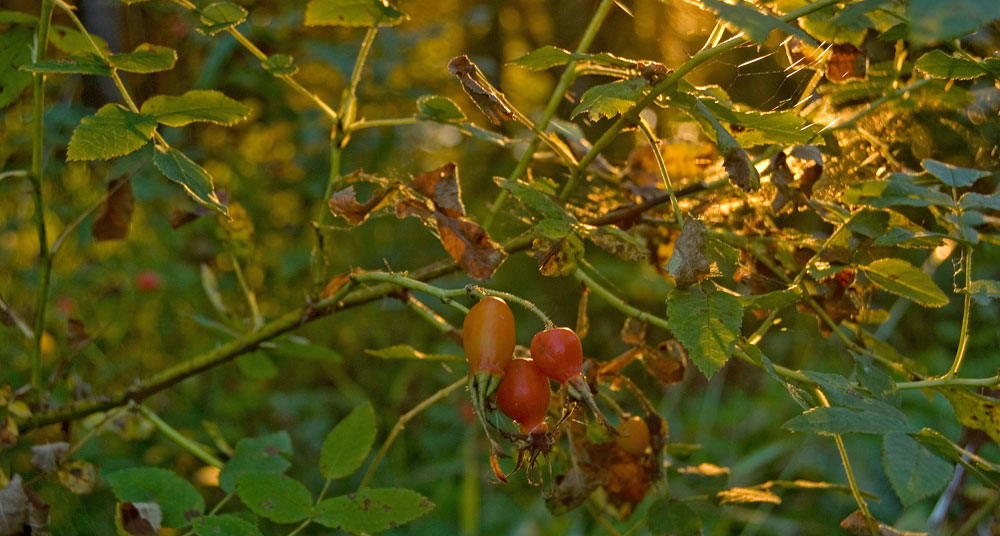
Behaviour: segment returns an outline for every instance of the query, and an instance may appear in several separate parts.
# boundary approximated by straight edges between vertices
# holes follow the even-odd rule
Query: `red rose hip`
[[[529,433],[543,430],[544,420],[550,401],[549,380],[536,366],[532,360],[517,358],[508,363],[505,373],[496,394],[497,407],[505,414],[520,425],[522,433]]]

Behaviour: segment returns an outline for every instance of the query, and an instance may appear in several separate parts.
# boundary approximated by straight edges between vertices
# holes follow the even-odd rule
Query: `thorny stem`
[[[34,207],[39,248],[39,286],[37,291],[34,330],[31,373],[31,384],[36,397],[41,386],[42,370],[41,349],[44,330],[51,274],[51,259],[44,216],[43,179],[44,119],[44,73],[34,73],[32,80],[33,97],[32,108],[32,159],[30,176],[34,200]],[[34,39],[33,61],[38,62],[44,59],[48,41],[48,34],[53,8],[53,0],[42,0],[38,25]]]
[[[965,274],[965,293],[963,305],[963,315],[959,341],[954,360],[945,378],[952,378],[958,371],[964,358],[968,345],[970,330],[970,324],[972,295],[970,288],[972,281],[972,255],[973,249],[969,244],[964,246],[963,266]]]
[[[537,132],[545,132],[565,93],[576,76],[576,66],[579,60],[575,57],[570,59],[551,94],[541,118],[537,124]],[[583,54],[588,50],[615,0],[601,0],[589,22],[574,53]],[[541,140],[541,136],[536,133],[515,167],[509,175],[508,179],[517,179],[526,171]],[[490,227],[496,214],[503,205],[507,197],[506,191],[500,191],[484,221],[484,227]]]
[[[583,171],[613,140],[624,128],[634,125],[638,122],[639,114],[660,96],[670,90],[688,73],[701,64],[744,43],[746,40],[741,32],[723,42],[700,51],[654,86],[648,93],[615,121],[599,138],[579,163],[560,193],[560,198],[565,200],[576,187]],[[842,0],[819,0],[787,13],[779,18],[785,22],[791,21],[837,3]]]
[[[368,485],[376,469],[397,436],[403,429],[407,423],[427,408],[446,397],[452,392],[467,384],[467,378],[462,377],[451,384],[439,390],[407,412],[399,417],[396,423],[390,431],[365,474],[358,488],[359,491],[365,489]]]
[[[658,141],[649,123],[644,119],[640,118],[640,126],[649,143],[660,171],[664,186],[670,198],[676,221],[683,224],[683,217],[676,197],[660,150]]]
[[[186,437],[166,422],[144,405],[140,404],[138,407],[139,412],[159,430],[185,450],[204,462],[210,465],[221,469],[224,464],[221,460],[210,453],[201,445],[194,441]]]
[[[842,437],[838,434],[833,435],[842,461],[851,491],[865,519],[872,536],[879,536],[880,534],[877,521],[872,517],[867,504],[857,483]],[[822,390],[817,387],[812,390],[824,407],[831,407]]]
[[[498,297],[516,303],[521,306],[530,311],[541,319],[546,330],[553,329],[555,325],[544,312],[533,303],[511,293],[471,285],[465,289],[470,294],[484,296],[486,295]]]

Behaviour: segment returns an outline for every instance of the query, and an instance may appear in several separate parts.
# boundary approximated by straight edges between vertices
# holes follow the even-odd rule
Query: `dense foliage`
[[[0,534],[302,534],[394,532],[420,534],[807,534],[996,533],[1000,493],[1000,307],[1000,156],[1000,5],[992,0],[551,1],[401,0],[127,0],[110,3],[12,0],[0,14]]]

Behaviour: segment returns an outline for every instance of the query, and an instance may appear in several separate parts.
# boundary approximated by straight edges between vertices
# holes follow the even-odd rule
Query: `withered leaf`
[[[470,97],[483,113],[487,115],[493,125],[500,126],[504,121],[514,119],[514,115],[502,94],[492,86],[475,64],[465,55],[454,57],[448,64],[449,71],[459,79],[466,94]]]
[[[556,484],[550,496],[545,497],[546,506],[553,515],[563,514],[583,504],[592,493],[600,486],[601,482],[578,467],[572,467],[565,474],[556,476]]]
[[[0,420],[0,448],[9,448],[17,444],[19,436],[19,429],[12,415],[8,414]]]
[[[682,345],[674,339],[670,339],[659,344],[655,349],[646,347],[643,353],[643,362],[648,373],[659,381],[662,385],[667,386],[677,383],[683,380],[686,368],[687,354]]]
[[[56,470],[62,458],[68,450],[69,444],[66,442],[58,442],[40,445],[31,446],[31,465],[43,473],[48,473]]]
[[[30,534],[34,536],[47,536],[50,534],[49,519],[50,506],[46,503],[39,494],[30,489],[24,489],[29,502],[29,512],[28,523],[31,530]]]
[[[729,176],[732,183],[747,192],[754,190],[759,186],[755,184],[754,178],[757,173],[755,169],[751,169],[752,165],[747,154],[743,148],[739,146],[735,146],[726,153],[723,164]]]
[[[478,280],[488,280],[507,255],[500,245],[491,239],[485,230],[477,223],[465,218],[456,218],[447,216],[440,212],[436,212],[437,226],[441,241],[447,251],[469,276]]]
[[[320,295],[320,298],[328,298],[332,296],[341,288],[351,280],[352,274],[348,273],[339,274],[331,278],[324,288]]]
[[[77,318],[72,317],[68,319],[67,328],[67,341],[70,347],[77,350],[86,347],[92,340],[92,339],[87,332],[83,322]]]
[[[28,522],[29,509],[30,505],[19,474],[15,474],[4,488],[0,490],[0,535],[14,535],[23,534],[24,525]]]
[[[127,237],[134,206],[134,196],[129,176],[111,181],[108,185],[109,197],[99,206],[91,228],[92,234],[96,240],[102,241],[106,240],[123,239]]]
[[[398,189],[398,184],[378,188],[366,202],[360,204],[356,199],[356,193],[353,185],[333,193],[328,202],[328,206],[334,215],[342,217],[352,225],[358,225],[365,221],[374,211],[384,206],[387,197]]]
[[[414,178],[408,183],[409,187],[430,198],[435,208],[450,217],[460,217],[465,216],[465,208],[461,200],[461,194],[457,171],[457,165],[452,162],[437,169],[421,174]]]
[[[563,237],[554,239],[542,236],[534,239],[532,243],[534,257],[539,264],[539,270],[542,275],[551,276],[562,276],[571,274],[577,268],[577,261],[584,255],[584,246],[582,240],[574,233],[570,233]]]
[[[706,242],[704,236],[707,228],[699,221],[689,217],[685,221],[682,231],[675,244],[671,258],[667,265],[667,269],[674,278],[678,288],[686,288],[698,282],[711,273],[711,264],[706,256]]]
[[[832,44],[829,58],[826,65],[826,77],[832,82],[844,82],[851,79],[861,79],[865,78],[867,69],[867,59],[857,47],[850,43]]]
[[[587,452],[589,463],[580,465],[594,478],[600,480],[601,484],[608,495],[609,501],[617,506],[629,505],[633,506],[639,503],[645,496],[649,489],[656,474],[657,467],[648,467],[642,463],[641,459],[623,450],[613,443],[592,443],[587,445]]]
[[[58,477],[61,484],[72,493],[80,495],[90,493],[96,484],[97,472],[95,468],[92,464],[79,460],[73,460],[64,464],[58,471]]]
[[[143,503],[123,502],[118,504],[118,521],[125,533],[131,536],[157,536],[162,520],[162,512],[160,506],[155,503]]]
[[[646,323],[631,317],[627,317],[623,326],[620,332],[621,339],[626,344],[635,346],[643,345],[645,343],[646,331]]]

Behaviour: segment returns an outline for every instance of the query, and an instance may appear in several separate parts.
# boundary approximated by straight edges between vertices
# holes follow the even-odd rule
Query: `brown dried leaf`
[[[356,199],[356,195],[353,184],[334,193],[328,201],[328,206],[333,214],[344,218],[350,225],[358,225],[363,222],[374,212],[387,204],[387,198],[398,189],[398,184],[391,184],[387,186],[378,188],[366,202],[360,204]]]
[[[28,523],[31,530],[30,533],[33,536],[46,536],[50,535],[49,518],[50,507],[37,493],[30,489],[24,489],[29,502],[29,510]]]
[[[870,536],[871,534],[868,525],[864,516],[858,509],[841,521],[840,526],[842,529],[858,536]],[[926,536],[928,533],[921,532],[901,531],[890,526],[881,523],[877,523],[880,536]]]
[[[631,507],[639,503],[649,490],[653,479],[656,475],[656,467],[648,467],[641,463],[641,459],[623,450],[613,443],[593,443],[587,445],[587,452],[589,463],[580,465],[593,478],[598,479],[607,493],[609,501],[619,507],[626,505]]]
[[[19,436],[19,430],[17,425],[12,416],[7,414],[0,423],[0,448],[9,448],[17,444]]]
[[[677,383],[683,380],[686,369],[687,357],[686,351],[680,343],[674,339],[671,339],[660,343],[656,349],[645,347],[643,354],[643,362],[648,373],[659,381],[662,385],[667,386]]]
[[[78,350],[87,346],[93,340],[88,334],[82,321],[77,318],[72,317],[68,319],[67,326],[67,341],[70,348]]]
[[[545,497],[546,506],[553,514],[558,515],[569,511],[583,504],[587,499],[600,485],[601,481],[595,478],[578,467],[572,467],[564,474],[556,476],[555,485],[550,495]]]
[[[347,283],[351,280],[352,273],[346,273],[333,276],[325,286],[320,295],[321,300],[332,296]]]
[[[28,523],[30,503],[23,486],[20,474],[15,474],[0,492],[0,536],[11,536],[23,534],[24,525]]]
[[[857,47],[849,43],[832,45],[829,58],[826,64],[826,77],[832,82],[844,82],[851,79],[862,79],[866,77],[867,65],[867,59]]]
[[[626,344],[634,346],[640,346],[645,344],[647,324],[632,317],[627,317],[620,333],[621,339]]]
[[[452,162],[445,165],[440,168],[418,175],[407,184],[412,189],[418,191],[430,199],[437,210],[450,217],[461,217],[466,215],[465,208],[461,200],[461,193],[456,164]]]
[[[507,255],[500,245],[491,239],[485,230],[477,223],[465,218],[455,218],[447,216],[438,211],[435,215],[441,242],[450,255],[469,276],[478,280],[486,280],[491,277],[499,265],[503,262]]]
[[[690,217],[685,221],[682,231],[675,244],[671,258],[666,268],[674,278],[678,288],[686,288],[698,282],[711,273],[711,264],[706,256],[706,244],[704,236],[707,228],[699,221]]]
[[[125,239],[128,234],[134,206],[134,197],[131,182],[128,177],[112,180],[108,185],[109,197],[99,206],[91,228],[92,234],[97,241],[120,239]]]
[[[732,183],[747,192],[754,190],[759,184],[755,185],[752,178],[756,171],[750,169],[751,164],[748,156],[744,149],[739,146],[735,146],[726,153],[723,164],[727,172]]]
[[[58,442],[41,445],[36,445],[31,447],[31,465],[43,473],[48,473],[56,470],[63,457],[68,450],[69,446],[68,442]]]
[[[498,126],[505,121],[514,119],[514,115],[502,94],[492,86],[475,64],[465,55],[454,57],[448,64],[449,71],[459,79],[466,94],[470,97],[483,113],[487,115],[493,125]]]
[[[72,493],[80,495],[86,494],[93,490],[96,483],[97,473],[95,468],[92,464],[79,460],[73,460],[64,464],[57,473],[60,483]]]
[[[118,504],[116,522],[126,534],[133,536],[157,536],[162,518],[162,513],[159,505],[155,503],[144,503],[122,502]]]
[[[571,274],[576,270],[577,262],[584,254],[584,246],[582,240],[573,232],[564,237],[555,239],[544,237],[539,237],[533,240],[532,244],[534,257],[539,264],[539,270],[542,275],[549,276],[562,276]]]

